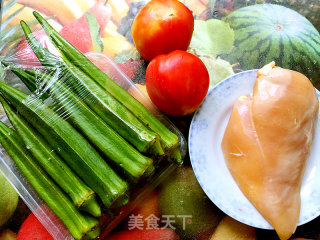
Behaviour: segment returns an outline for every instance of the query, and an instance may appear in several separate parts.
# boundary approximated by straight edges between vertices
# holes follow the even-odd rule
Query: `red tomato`
[[[142,8],[134,20],[132,27],[132,35],[136,47],[141,56],[147,60],[151,60],[158,55],[168,53],[175,50],[186,50],[190,43],[194,26],[194,19],[191,11],[182,3],[176,0],[152,0]]]
[[[17,240],[29,240],[33,239],[44,240],[54,240],[53,238],[48,232],[45,228],[35,216],[34,214],[30,214],[26,220],[25,220],[20,229],[17,236]]]
[[[153,59],[148,66],[146,72],[146,86],[148,94],[153,103],[162,111],[167,114],[175,116],[181,116],[191,114],[200,105],[207,93],[209,85],[209,74],[203,62],[199,58],[194,55],[184,51],[177,50],[165,55],[160,55]]]
[[[147,229],[148,225],[148,218],[152,215],[157,216],[155,217],[161,218],[160,214],[158,194],[156,190],[153,190],[144,201],[139,204],[125,220],[124,222],[125,226],[126,229],[130,229],[130,221],[130,216],[138,216],[138,215],[142,216],[142,219],[144,223],[143,229]]]
[[[121,231],[113,234],[107,237],[106,240],[180,240],[179,236],[170,228],[161,228],[159,229],[141,230],[133,229],[135,230]]]

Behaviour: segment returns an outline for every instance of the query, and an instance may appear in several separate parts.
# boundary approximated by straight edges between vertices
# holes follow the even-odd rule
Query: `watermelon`
[[[320,30],[320,4],[319,0],[216,0],[211,13],[215,19],[215,15],[221,15],[219,14],[225,15],[241,7],[257,4],[268,3],[281,5],[292,9],[298,12],[304,16],[316,27],[319,32]]]
[[[319,33],[315,28],[305,17],[293,10],[279,5],[269,4],[258,4],[238,9],[226,16],[224,20],[229,23],[235,34],[234,48],[230,54],[224,57],[231,63],[238,63],[241,70],[260,68],[274,60],[278,66],[298,71],[306,75],[312,82],[315,86],[320,87],[320,37]]]

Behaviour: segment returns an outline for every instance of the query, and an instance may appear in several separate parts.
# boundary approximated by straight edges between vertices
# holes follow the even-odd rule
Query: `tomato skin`
[[[123,231],[117,232],[108,236],[105,240],[180,240],[179,236],[170,228],[159,228],[159,229],[139,230],[136,229],[132,230]]]
[[[146,86],[148,94],[153,103],[162,111],[168,115],[177,116],[182,116],[187,115],[195,111],[196,109],[201,103],[205,97],[209,86],[209,74],[203,62],[199,58],[192,54],[181,50],[177,50],[165,55],[160,55],[153,59],[148,66],[146,72]]]
[[[29,240],[33,239],[44,240],[54,240],[52,236],[50,235],[46,229],[41,223],[35,216],[33,213],[31,213],[24,222],[21,227],[19,231],[17,236],[17,240]]]
[[[134,20],[132,27],[132,35],[136,47],[141,56],[147,60],[151,60],[158,55],[168,53],[175,50],[186,50],[190,43],[194,27],[194,19],[191,11],[182,3],[177,0],[151,0],[139,12]]]

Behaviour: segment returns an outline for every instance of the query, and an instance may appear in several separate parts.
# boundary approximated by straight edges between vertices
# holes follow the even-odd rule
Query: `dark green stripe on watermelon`
[[[269,4],[259,4],[238,9],[225,17],[224,21],[228,22],[235,33],[235,46],[232,52],[228,55],[224,57],[232,63],[239,63],[241,69],[245,70],[259,68],[274,60],[278,66],[298,71],[306,75],[312,81],[315,86],[320,86],[320,37],[319,33],[315,28],[305,17],[291,9],[279,5]]]

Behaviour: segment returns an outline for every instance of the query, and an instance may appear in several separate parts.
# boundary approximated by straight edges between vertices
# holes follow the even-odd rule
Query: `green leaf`
[[[209,73],[210,81],[209,90],[214,87],[214,86],[228,77],[234,74],[234,72],[230,63],[220,58],[216,59],[210,56],[200,56],[200,58],[206,66]]]
[[[217,57],[218,55],[230,53],[233,47],[234,43],[234,31],[230,28],[229,24],[223,21],[216,19],[211,19],[206,21],[199,20],[195,20],[194,32],[192,38],[189,48],[198,55],[208,55],[213,57]]]
[[[99,25],[97,21],[96,22],[96,18],[92,13],[88,12],[85,15],[88,23],[91,36],[94,50],[96,52],[102,52],[103,50],[103,43],[101,37],[101,30]]]

